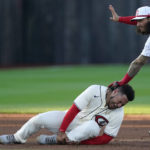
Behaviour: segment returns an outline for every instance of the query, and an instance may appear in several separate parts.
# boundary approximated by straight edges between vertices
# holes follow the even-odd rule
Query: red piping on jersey
[[[104,133],[102,136],[97,136],[97,137],[86,140],[80,142],[80,144],[89,145],[100,145],[109,143],[113,138],[113,137],[108,135]]]
[[[65,132],[67,128],[71,122],[80,111],[75,104],[73,104],[66,114],[60,127],[59,131],[61,132]]]

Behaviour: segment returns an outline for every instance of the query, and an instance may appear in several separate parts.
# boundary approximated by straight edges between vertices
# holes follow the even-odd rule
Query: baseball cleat
[[[54,134],[54,135],[49,136],[51,135],[41,135],[37,137],[37,142],[40,144],[48,144],[52,145],[57,144],[57,135]]]
[[[16,143],[16,141],[14,135],[1,135],[0,138],[0,144],[9,144]]]

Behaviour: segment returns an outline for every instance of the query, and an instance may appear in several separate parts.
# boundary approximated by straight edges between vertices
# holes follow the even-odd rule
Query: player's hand
[[[114,8],[112,5],[109,5],[109,10],[111,11],[112,17],[110,17],[110,20],[117,22],[119,21],[119,17]]]
[[[65,132],[59,132],[57,136],[57,142],[60,144],[65,144],[69,141],[68,140],[67,136]]]
[[[120,86],[121,86],[120,82],[116,81],[115,81],[108,86],[112,91],[119,87]]]
[[[68,141],[67,144],[70,145],[78,145],[79,143],[80,142]]]

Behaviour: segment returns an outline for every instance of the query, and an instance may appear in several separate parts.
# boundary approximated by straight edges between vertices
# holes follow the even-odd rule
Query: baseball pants
[[[28,120],[14,135],[15,138],[17,142],[25,143],[26,142],[28,137],[37,132],[42,128],[46,128],[47,129],[55,134],[59,132],[59,129],[60,127],[66,112],[64,111],[51,111],[43,113],[42,113],[35,116]],[[74,119],[72,123],[69,126],[66,132],[67,136],[70,141],[78,142],[94,137],[98,136],[100,131],[100,128],[97,123],[93,120],[86,121],[80,124],[78,124],[78,120],[76,119]]]

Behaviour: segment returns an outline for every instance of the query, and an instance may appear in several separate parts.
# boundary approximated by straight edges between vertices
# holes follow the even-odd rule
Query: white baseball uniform
[[[142,51],[141,55],[145,56],[150,57],[150,36],[149,36],[146,42],[143,50]]]
[[[120,128],[123,118],[124,114],[123,107],[112,110],[109,110],[107,106],[106,105],[106,95],[107,87],[98,85],[93,85],[89,87],[78,96],[74,101],[75,105],[79,108],[80,112],[78,113],[74,119],[67,128],[66,133],[70,141],[80,142],[81,141],[94,137],[98,136],[100,131],[101,127],[105,126],[104,132],[108,135],[115,137],[117,134]],[[51,131],[51,132],[56,133],[58,132],[64,117],[66,113],[66,111],[48,111],[50,112],[42,113],[40,114],[35,116],[28,121],[14,134],[15,138],[18,142],[25,143],[28,137],[42,128],[46,128]]]

